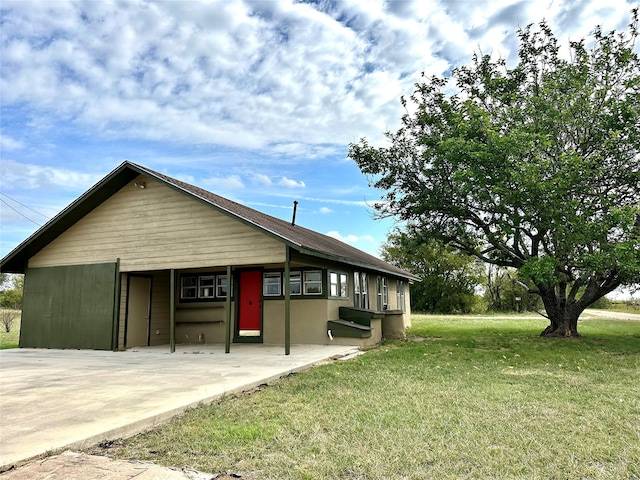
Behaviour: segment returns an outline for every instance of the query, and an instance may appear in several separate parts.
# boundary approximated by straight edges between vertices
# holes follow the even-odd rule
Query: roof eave
[[[296,249],[302,254],[333,261],[370,270],[388,274],[397,277],[405,278],[409,280],[417,281],[420,279],[409,272],[389,269],[370,263],[360,261],[345,257],[333,255],[307,248],[302,247]]]
[[[52,241],[58,237],[72,225],[89,213],[140,173],[134,164],[125,161],[105,177],[71,203],[37,230],[0,260],[0,271],[7,273],[25,273],[29,259]]]

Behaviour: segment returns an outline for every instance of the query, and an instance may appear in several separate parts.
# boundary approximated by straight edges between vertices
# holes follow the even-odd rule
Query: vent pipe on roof
[[[297,207],[298,203],[299,202],[294,200],[293,205],[293,215],[291,225],[295,225],[296,215]]]

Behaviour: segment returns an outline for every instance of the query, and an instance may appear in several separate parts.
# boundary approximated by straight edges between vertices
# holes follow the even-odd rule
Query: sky
[[[375,219],[372,204],[381,197],[347,155],[349,144],[365,137],[374,145],[385,145],[384,131],[398,129],[403,112],[399,97],[410,94],[422,74],[445,76],[456,66],[468,64],[474,52],[492,53],[513,64],[517,57],[517,28],[546,20],[561,43],[586,37],[598,24],[605,30],[625,30],[637,0],[528,0],[304,1],[282,0],[130,1],[57,1],[1,0],[0,5],[0,258],[8,253],[42,225],[126,159],[206,189],[276,217],[291,220],[293,200],[299,201],[296,224],[335,237],[376,256],[395,221]]]

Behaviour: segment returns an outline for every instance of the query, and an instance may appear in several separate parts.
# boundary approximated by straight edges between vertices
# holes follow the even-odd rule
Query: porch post
[[[173,353],[175,352],[175,270],[171,268],[170,273],[170,352]]]
[[[285,301],[285,355],[290,355],[290,249],[288,245],[285,248],[286,254],[284,275],[285,277],[284,281]]]
[[[117,258],[115,266],[115,274],[114,283],[115,283],[113,320],[112,333],[112,350],[116,351],[118,350],[119,330],[120,310],[121,302],[121,285],[120,262],[120,258]]]
[[[225,353],[230,353],[231,333],[231,322],[232,318],[231,311],[231,301],[232,289],[231,272],[232,268],[229,264],[227,267],[227,285],[226,308],[226,324],[225,347]]]

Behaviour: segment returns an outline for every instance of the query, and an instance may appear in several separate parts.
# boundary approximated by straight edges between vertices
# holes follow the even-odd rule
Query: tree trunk
[[[542,288],[541,295],[550,323],[541,334],[542,337],[580,337],[577,327],[578,319],[583,310],[578,307],[575,303],[569,303],[564,299],[558,297],[553,289],[546,289]]]
[[[578,315],[570,315],[566,314],[558,318],[550,317],[550,325],[546,327],[540,336],[545,337],[580,337],[577,328]]]

